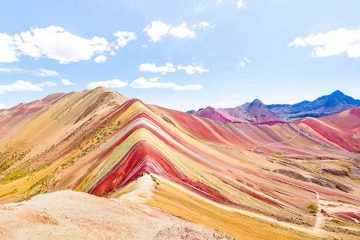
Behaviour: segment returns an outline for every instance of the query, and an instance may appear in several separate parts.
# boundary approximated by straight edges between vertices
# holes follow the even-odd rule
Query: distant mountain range
[[[212,107],[208,107],[203,109],[199,109],[198,111],[189,111],[188,113],[201,117],[209,118],[215,120],[222,122],[241,123],[262,123],[283,122],[284,120],[278,116],[259,100],[255,99],[253,102],[249,103],[249,102],[234,108],[218,108],[216,109]]]
[[[313,101],[304,101],[292,105],[290,104],[278,104],[266,105],[256,98],[253,102],[244,104],[233,108],[219,108],[207,107],[196,111],[192,110],[187,112],[195,116],[204,117],[222,122],[255,123],[253,124],[266,123],[275,123],[285,121],[290,121],[310,117],[318,118],[319,117],[331,115],[360,106],[360,101],[344,94],[338,90],[328,95],[320,97]]]
[[[299,103],[292,105],[286,104],[282,104],[268,105],[267,107],[276,114],[281,117],[289,120],[302,118],[309,117],[316,117],[314,118],[330,115],[337,113],[356,107],[360,107],[360,100],[355,99],[342,93],[341,91],[337,90],[329,95],[323,96],[313,101],[303,101]]]

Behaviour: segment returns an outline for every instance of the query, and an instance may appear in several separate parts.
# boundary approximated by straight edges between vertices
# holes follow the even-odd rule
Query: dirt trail
[[[316,219],[314,227],[314,231],[318,233],[322,233],[323,232],[323,228],[325,224],[326,220],[326,218],[322,211],[323,210],[322,205],[323,207],[323,204],[320,198],[320,194],[317,192],[316,191],[317,204],[317,208]]]
[[[150,174],[144,174],[143,176],[139,178],[135,181],[136,187],[135,189],[128,193],[121,195],[121,200],[135,203],[140,204],[145,204],[147,200],[151,199],[152,195],[152,192],[154,188],[154,184],[155,184]]]
[[[210,200],[190,191],[187,191],[180,186],[166,179],[159,176],[155,177],[175,188],[177,188],[181,191],[186,191],[186,192],[194,197],[200,198],[204,201],[209,203],[217,207],[231,212],[235,212],[240,214],[243,215],[261,220],[270,223],[278,225],[281,227],[291,229],[300,232],[315,236],[323,236],[327,235],[328,232],[321,228],[309,227],[298,225],[292,223],[281,221],[275,218],[246,210],[233,207],[224,205],[221,204]],[[320,216],[319,223],[321,227],[322,225],[321,218]]]
[[[282,144],[289,143],[295,140],[300,134],[300,129],[301,128],[297,127],[297,134],[290,138],[290,139],[283,141],[269,143],[257,145],[252,148],[251,151],[255,151],[257,148],[262,147],[267,147],[273,145]]]

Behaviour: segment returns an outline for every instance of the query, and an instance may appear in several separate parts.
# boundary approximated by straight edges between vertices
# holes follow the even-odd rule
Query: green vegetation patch
[[[309,213],[314,214],[316,214],[318,209],[318,208],[315,204],[311,204],[307,206],[307,208],[309,211]]]

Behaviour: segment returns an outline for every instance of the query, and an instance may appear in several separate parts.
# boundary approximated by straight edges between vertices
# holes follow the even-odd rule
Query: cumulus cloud
[[[56,83],[49,81],[44,82],[42,83],[36,84],[30,83],[32,82],[21,80],[19,80],[15,82],[10,84],[0,85],[0,94],[2,94],[6,92],[16,92],[35,91],[42,91],[47,87],[56,86]]]
[[[161,38],[167,35],[168,35],[171,26],[159,20],[155,21],[152,21],[149,25],[145,27],[144,32],[150,37],[150,41],[155,42],[157,42],[161,40]]]
[[[98,56],[93,60],[97,63],[103,63],[107,61],[107,57],[103,55],[100,55]]]
[[[20,56],[24,55],[32,57],[36,59],[44,57],[58,61],[60,63],[64,64],[81,61],[85,61],[97,56],[109,54],[114,55],[116,50],[125,46],[132,40],[136,39],[135,34],[130,32],[118,32],[114,33],[116,40],[112,42],[108,42],[105,38],[97,36],[90,38],[85,38],[67,31],[63,28],[59,26],[51,26],[53,25],[43,28],[31,28],[31,29],[12,36],[5,33],[0,33],[0,62],[6,62],[8,63],[18,61]]]
[[[61,79],[61,83],[65,86],[71,86],[75,85],[73,82],[67,79]]]
[[[180,65],[176,66],[174,63],[168,62],[166,64],[162,66],[158,66],[154,63],[144,63],[139,66],[139,71],[142,72],[148,72],[159,73],[163,75],[173,72],[178,71],[184,71],[187,75],[192,75],[196,73],[200,74],[202,73],[209,72],[209,70],[200,65]]]
[[[196,36],[195,32],[189,28],[188,27],[186,23],[182,23],[182,24],[176,26],[172,26],[169,30],[168,34],[175,37],[180,38],[195,38]]]
[[[14,41],[13,37],[4,33],[0,33],[0,62],[9,63],[14,62],[18,60],[16,50],[16,46],[14,46]]]
[[[113,36],[117,37],[117,38],[114,44],[115,45],[115,49],[122,48],[126,46],[130,41],[138,39],[137,38],[135,34],[136,33],[125,31],[119,31],[113,34],[115,35]]]
[[[27,55],[35,58],[39,58],[43,56],[47,57],[47,58],[56,60],[63,64],[85,60],[89,60],[95,53],[107,51],[109,47],[109,44],[105,38],[95,36],[90,39],[83,38],[79,36],[66,31],[66,30],[61,27],[55,26],[51,26],[44,28],[34,28],[29,31],[23,32],[14,36],[16,46],[21,54]]]
[[[122,88],[128,86],[128,83],[129,82],[118,79],[114,79],[110,80],[102,81],[92,82],[87,85],[87,88],[91,89],[102,86],[102,87],[111,88]]]
[[[204,21],[188,26],[186,22],[181,23],[181,24],[173,26],[164,22],[160,20],[155,20],[157,21],[152,21],[149,25],[145,27],[144,31],[149,37],[151,42],[156,42],[160,41],[163,37],[170,36],[172,36],[178,38],[195,38],[196,34],[195,30],[200,29],[205,29],[210,27],[211,26],[209,22]]]
[[[147,79],[143,77],[141,77],[134,80],[134,81],[130,83],[130,87],[135,88],[140,88],[145,89],[152,88],[169,89],[179,91],[183,91],[187,90],[192,91],[199,90],[203,88],[203,86],[199,84],[191,84],[179,85],[175,83],[171,82],[161,82],[159,78],[151,78]]]
[[[360,29],[343,29],[343,28],[327,32],[312,34],[308,36],[304,37],[299,37],[295,38],[292,42],[287,45],[290,47],[308,47],[312,48],[312,57],[326,57],[338,55],[342,54],[346,54],[350,58],[360,58]]]
[[[56,71],[47,69],[41,68],[34,70],[25,69],[21,68],[10,68],[2,67],[4,68],[0,68],[0,73],[11,74],[28,74],[43,77],[58,77],[60,74],[57,72]]]

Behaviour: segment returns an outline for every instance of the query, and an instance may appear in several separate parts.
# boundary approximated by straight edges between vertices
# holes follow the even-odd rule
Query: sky
[[[209,106],[220,107],[233,107],[257,98],[267,104],[282,103],[294,103],[304,100],[311,100],[330,93],[338,89],[355,98],[360,98],[360,1],[356,0],[186,0],[179,1],[167,0],[137,0],[127,1],[73,0],[51,1],[40,0],[26,1],[13,0],[1,2],[0,11],[0,108],[8,108],[20,103],[40,99],[52,93],[78,91],[104,85],[130,98],[139,98],[145,102],[183,111]]]

